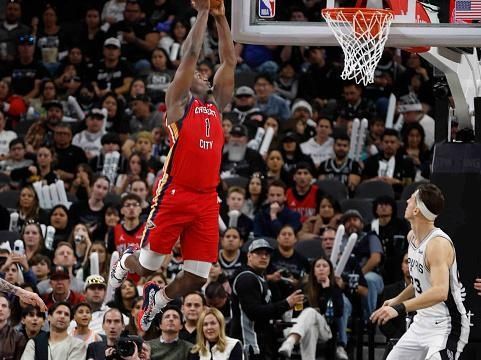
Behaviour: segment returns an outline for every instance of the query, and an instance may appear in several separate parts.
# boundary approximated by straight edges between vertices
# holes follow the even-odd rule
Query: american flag
[[[454,15],[455,21],[464,20],[481,20],[481,0],[456,0],[455,5],[455,10]]]

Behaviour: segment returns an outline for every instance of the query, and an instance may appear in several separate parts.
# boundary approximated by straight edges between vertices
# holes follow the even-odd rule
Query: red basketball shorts
[[[151,210],[140,245],[160,254],[170,254],[175,243],[180,237],[182,255],[184,260],[192,260],[210,262],[217,262],[218,252],[219,230],[218,222],[219,210],[218,196],[215,191],[203,193],[193,191],[187,188],[167,182],[157,193],[157,196],[153,199]]]

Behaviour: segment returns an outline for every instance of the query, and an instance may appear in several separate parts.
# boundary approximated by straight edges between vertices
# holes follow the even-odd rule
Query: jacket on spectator
[[[285,205],[281,211],[277,214],[277,218],[275,220],[271,220],[270,213],[270,204],[266,204],[260,210],[255,217],[254,222],[254,236],[264,236],[269,237],[276,238],[283,225],[291,225],[296,233],[301,227],[300,214],[290,209]]]
[[[178,360],[187,359],[188,356],[193,344],[181,339],[179,339],[171,343],[165,343],[160,341],[158,337],[156,339],[148,341],[148,343],[151,347],[151,360]]]
[[[11,326],[7,324],[0,331],[0,359],[6,359],[19,360],[23,352],[27,339],[23,335],[19,333]]]

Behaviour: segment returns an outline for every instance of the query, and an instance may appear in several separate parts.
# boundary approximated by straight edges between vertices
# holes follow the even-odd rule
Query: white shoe
[[[292,342],[286,339],[282,344],[278,351],[279,354],[287,358],[290,358],[293,350],[294,344],[292,344]]]
[[[336,351],[336,359],[341,360],[347,360],[349,359],[347,354],[343,346],[337,346]]]
[[[131,255],[140,248],[136,245],[129,245],[125,250],[120,256],[118,260],[114,264],[111,270],[110,274],[109,285],[114,289],[119,288],[127,276],[128,274],[128,269],[122,268],[121,261],[124,256],[126,257]]]

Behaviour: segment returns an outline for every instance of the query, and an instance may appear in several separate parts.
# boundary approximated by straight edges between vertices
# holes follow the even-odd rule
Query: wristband
[[[401,304],[398,304],[391,306],[393,309],[397,311],[399,317],[400,316],[405,316],[406,314],[406,305],[405,307],[404,303],[399,303]]]

